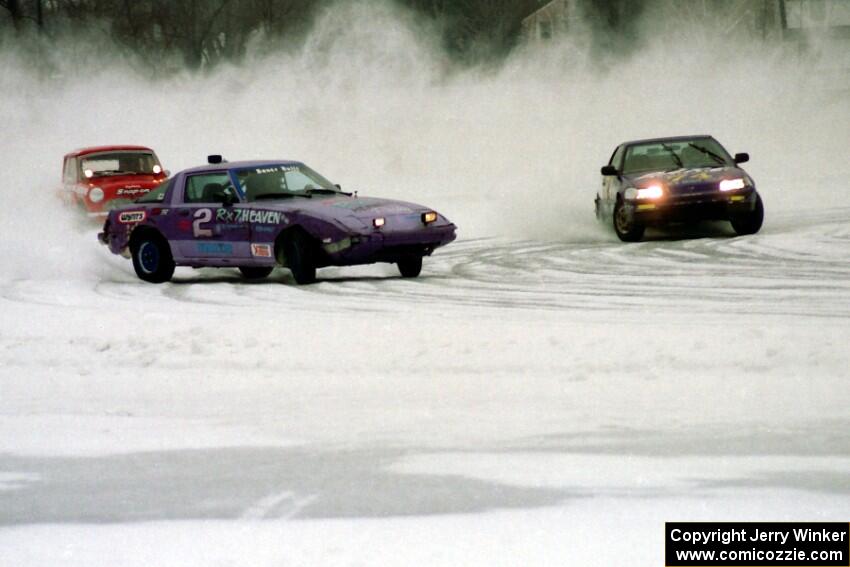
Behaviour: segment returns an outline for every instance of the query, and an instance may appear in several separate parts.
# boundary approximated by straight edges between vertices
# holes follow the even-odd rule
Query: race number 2
[[[194,213],[193,230],[193,234],[195,238],[204,237],[212,237],[212,230],[208,228],[202,228],[202,224],[210,222],[212,218],[212,209],[199,209]]]

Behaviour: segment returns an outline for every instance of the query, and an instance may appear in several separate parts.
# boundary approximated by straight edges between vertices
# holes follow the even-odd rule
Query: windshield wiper
[[[340,193],[340,191],[324,188],[309,188],[311,189],[306,189],[305,191],[310,194],[314,193],[329,194],[336,194]]]
[[[664,149],[668,151],[673,158],[675,162],[678,166],[678,168],[683,168],[683,164],[679,156],[678,156],[673,148],[666,144],[661,144]]]
[[[719,164],[726,165],[726,160],[717,154],[703,147],[697,145],[691,142],[687,142],[689,146],[694,148],[709,156]]]
[[[288,192],[286,193],[265,193],[254,196],[253,200],[258,201],[256,200],[272,199],[283,198],[300,197],[311,198],[311,195],[309,193],[301,192]]]

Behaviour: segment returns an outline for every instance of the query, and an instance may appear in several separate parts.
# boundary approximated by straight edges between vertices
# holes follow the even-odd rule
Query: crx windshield
[[[273,164],[259,167],[245,168],[236,171],[236,176],[248,202],[272,199],[279,199],[291,197],[310,197],[314,194],[336,194],[341,192],[332,183],[308,167],[302,164]]]
[[[149,152],[120,151],[89,154],[81,158],[80,165],[81,171],[86,178],[110,175],[137,174],[159,174],[162,170],[161,166],[155,156]]]
[[[721,145],[711,138],[697,138],[689,140],[659,141],[638,144],[629,146],[626,151],[623,167],[623,173],[627,174],[665,170],[672,170],[684,168],[723,167],[734,165],[733,160]]]

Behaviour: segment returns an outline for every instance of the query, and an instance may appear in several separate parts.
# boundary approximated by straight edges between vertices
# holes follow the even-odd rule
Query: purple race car
[[[210,156],[208,165],[179,172],[133,204],[110,211],[99,238],[113,253],[131,257],[136,273],[142,280],[157,283],[169,281],[176,265],[196,267],[237,267],[247,279],[259,279],[268,276],[277,265],[289,268],[298,284],[315,282],[317,268],[385,262],[397,264],[402,277],[417,277],[421,270],[423,257],[455,239],[456,227],[443,216],[423,206],[399,201],[358,197],[345,192],[302,163],[294,161],[249,161],[226,163],[218,156]]]

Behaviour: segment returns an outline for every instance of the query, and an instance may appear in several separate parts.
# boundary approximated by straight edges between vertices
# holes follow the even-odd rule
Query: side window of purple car
[[[159,203],[163,202],[167,193],[174,184],[174,178],[171,178],[164,181],[153,190],[152,190],[135,201],[139,203]]]
[[[216,172],[193,175],[187,178],[184,193],[184,203],[220,203],[225,195],[235,199],[236,194],[227,172]]]

